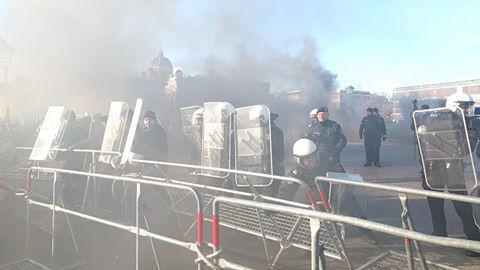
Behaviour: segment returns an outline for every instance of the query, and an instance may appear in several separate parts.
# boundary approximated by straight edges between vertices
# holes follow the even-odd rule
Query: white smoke
[[[72,1],[50,0],[17,0],[13,5],[11,12],[14,21],[6,37],[15,48],[12,74],[23,80],[17,80],[23,83],[16,95],[17,101],[22,101],[28,109],[37,110],[53,103],[82,108],[91,107],[107,107],[105,100],[111,100],[117,92],[126,90],[126,79],[134,76],[147,67],[150,59],[163,47],[166,55],[179,55],[178,65],[193,73],[216,74],[226,76],[271,82],[271,91],[303,90],[318,93],[328,92],[335,88],[335,76],[323,68],[319,60],[315,40],[309,36],[304,37],[298,52],[287,52],[282,45],[271,42],[261,27],[268,19],[269,7],[255,1],[234,1],[200,4],[194,1],[138,0],[94,0]],[[192,5],[199,6],[195,10]],[[175,65],[176,59],[171,59]]]

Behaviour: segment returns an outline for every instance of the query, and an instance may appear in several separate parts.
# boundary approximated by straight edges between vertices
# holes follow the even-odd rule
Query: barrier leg
[[[269,269],[272,267],[270,263],[270,256],[268,250],[266,235],[264,229],[262,219],[258,208],[257,207],[256,211],[259,222],[260,229],[262,234],[262,238],[264,249],[267,259],[267,264]]]
[[[65,213],[65,217],[69,232],[73,242],[75,250],[78,254],[79,248],[78,250],[78,245],[74,234],[73,231],[70,220],[68,214]],[[63,202],[63,200],[61,196],[59,196],[59,203],[61,204],[62,208],[65,208],[65,206]]]
[[[405,250],[406,250],[407,264],[409,270],[414,270],[414,264],[412,250],[411,243],[412,245],[412,240],[407,238],[404,238]],[[406,195],[404,194],[399,194],[399,197],[402,204],[403,210],[401,215],[402,223],[402,227],[405,229],[409,230],[407,219],[408,211],[408,209],[404,207],[404,203],[406,202]]]
[[[313,270],[326,270],[326,262],[324,252],[324,246],[322,242],[321,244],[319,240],[320,238],[320,220],[316,219],[310,219],[311,239],[311,263],[312,261],[311,268]]]
[[[408,200],[407,195],[405,194],[399,194],[400,201],[402,206],[402,208],[405,213],[405,217],[402,216],[402,224],[405,218],[407,229],[414,231],[415,231],[414,226],[409,213]],[[428,267],[425,259],[423,254],[421,246],[419,242],[414,240],[413,243],[418,255],[420,264],[422,269],[423,270],[428,270]]]
[[[136,228],[135,235],[135,269],[138,270],[139,270],[139,204],[140,192],[141,192],[139,183],[136,184],[136,188],[135,209],[135,224]]]
[[[90,176],[88,176],[83,196],[80,212],[84,213],[84,211],[88,194],[88,192],[90,185]],[[90,165],[89,172],[91,172],[91,167]]]
[[[152,237],[149,237],[149,240],[152,250],[155,260],[157,269],[160,270],[160,265],[157,253],[155,247]],[[147,217],[145,215],[142,210],[142,214],[145,224],[147,230],[150,231],[150,228]]]
[[[52,192],[53,192],[52,206],[53,205],[52,211],[52,215],[51,234],[51,260],[55,259],[54,258],[55,252],[55,235],[56,237],[55,228],[56,206],[56,186],[57,174],[55,173],[54,175]]]
[[[284,242],[288,243],[289,242],[292,240],[295,234],[295,233],[301,224],[302,220],[302,217],[298,217],[292,229],[287,237]],[[278,252],[272,264],[274,267],[278,262],[278,261],[286,248],[286,246],[282,243],[281,242],[280,249]]]

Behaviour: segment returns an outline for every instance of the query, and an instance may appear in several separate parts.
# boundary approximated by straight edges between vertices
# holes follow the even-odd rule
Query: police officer
[[[465,189],[465,184],[463,178],[463,161],[451,159],[435,160],[426,160],[423,156],[423,167],[421,172],[422,186],[425,190],[433,190],[432,187],[437,191],[447,189],[449,193],[463,195],[467,195],[467,191],[458,191],[458,189]],[[455,109],[460,108],[466,116],[474,101],[470,95],[463,93],[458,93],[451,96],[447,99],[447,106],[453,109],[451,112],[437,112],[427,113],[417,119],[417,131],[419,136],[430,130],[439,130],[447,128],[456,129],[461,128],[461,117]],[[480,233],[475,223],[471,204],[456,201],[452,201],[455,209],[462,222],[465,235],[470,240],[480,241]],[[433,229],[432,235],[448,237],[446,226],[446,222],[443,199],[427,197],[427,200],[431,213]],[[477,119],[467,116],[466,120],[471,149],[473,151],[478,141],[480,134],[480,124]],[[425,138],[431,146],[438,148],[447,146],[439,142],[433,135]],[[472,257],[480,257],[480,253],[467,250],[466,255]],[[423,141],[421,147],[426,147]],[[480,156],[478,150],[476,156]],[[426,174],[429,180],[427,184]],[[444,149],[447,153],[449,149]]]
[[[284,147],[284,134],[282,130],[275,124],[274,120],[276,120],[279,115],[275,113],[270,113],[271,133],[272,154],[273,174],[279,176],[285,176],[284,156],[285,158]],[[281,182],[277,180],[273,180],[272,184],[270,189],[265,191],[266,194],[275,196],[278,192]]]
[[[192,126],[189,131],[187,135],[189,141],[191,145],[191,151],[189,160],[191,164],[200,165],[201,159],[202,136],[203,128],[203,115],[204,109],[200,108],[195,110],[192,116]]]
[[[68,120],[62,140],[60,148],[69,149],[67,152],[61,152],[57,155],[57,159],[64,161],[63,169],[70,170],[82,171],[84,168],[85,153],[75,152],[71,150],[78,148],[83,141],[88,138],[88,131],[78,123],[75,112],[70,110]],[[86,182],[86,177],[78,175],[66,175],[62,180],[63,184],[61,188],[61,192],[64,202],[69,208],[81,203],[82,194],[83,194]]]
[[[373,114],[376,118],[380,127],[382,134],[382,140],[385,141],[386,139],[387,133],[385,121],[383,117],[379,114],[379,109],[377,108],[373,108]]]
[[[317,118],[318,108],[315,108],[313,109],[309,112],[309,114],[310,121],[309,126],[310,126],[316,123],[317,122]]]
[[[328,107],[322,107],[318,109],[316,116],[316,122],[310,124],[304,137],[313,141],[317,146],[319,150],[319,153],[322,153],[323,157],[329,160],[331,167],[330,165],[329,171],[334,172],[346,172],[340,162],[340,153],[345,147],[347,143],[346,137],[343,132],[341,126],[336,122],[328,119],[329,117]]]
[[[315,142],[307,138],[301,138],[294,143],[293,148],[293,153],[296,164],[295,168],[289,172],[289,176],[301,180],[306,183],[309,188],[316,191],[315,181],[315,177],[320,176],[325,176],[327,172],[332,171],[331,168],[335,165],[336,161],[332,160],[327,151],[323,151]],[[338,205],[340,209],[336,209],[339,213],[365,219],[366,217],[352,193],[347,196],[344,196],[343,200],[339,202],[334,202],[333,205]],[[293,183],[283,182],[280,188],[278,197],[282,199],[289,200],[293,199],[300,185]],[[335,194],[335,191],[330,192],[330,186],[327,182],[322,182],[321,185],[325,195],[330,194]],[[374,242],[374,237],[371,231],[364,229],[359,229],[360,233]],[[320,201],[319,193],[313,192],[314,199],[318,202]]]
[[[382,135],[383,132],[381,126],[380,122],[373,112],[373,108],[367,108],[367,115],[362,120],[359,129],[359,135],[360,139],[364,139],[364,143],[366,156],[366,163],[363,165],[366,167],[372,166],[372,162],[375,166],[380,167],[379,158],[379,152]]]

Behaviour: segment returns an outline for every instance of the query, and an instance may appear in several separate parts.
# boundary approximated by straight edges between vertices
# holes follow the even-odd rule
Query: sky
[[[399,1],[379,0],[309,1],[303,0],[293,1],[271,0],[257,1],[243,0],[219,1],[209,0],[178,0],[169,11],[170,16],[158,30],[154,27],[141,27],[149,37],[138,56],[145,63],[162,48],[175,65],[184,69],[187,74],[202,73],[202,63],[210,57],[228,58],[232,50],[231,44],[262,52],[276,50],[286,54],[295,54],[299,49],[305,36],[311,37],[316,41],[318,58],[323,66],[336,75],[341,88],[351,85],[358,89],[376,92],[389,92],[396,87],[412,85],[474,79],[480,78],[480,21],[478,17],[480,10],[480,1]],[[30,0],[0,0],[0,35],[13,46],[21,48],[17,29],[22,27],[16,14],[29,7]],[[134,23],[153,23],[147,20],[139,20],[129,15],[129,8],[118,13]],[[49,0],[50,3],[69,1],[79,3],[90,1],[68,0]],[[149,0],[125,1],[130,4],[145,3]],[[161,4],[152,8],[162,8]],[[22,49],[15,52],[20,55]],[[142,63],[131,63],[138,66]]]

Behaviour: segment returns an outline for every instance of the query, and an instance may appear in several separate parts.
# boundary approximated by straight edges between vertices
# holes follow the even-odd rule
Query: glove
[[[386,141],[387,137],[385,136],[383,136],[382,140],[383,138],[383,141]]]

